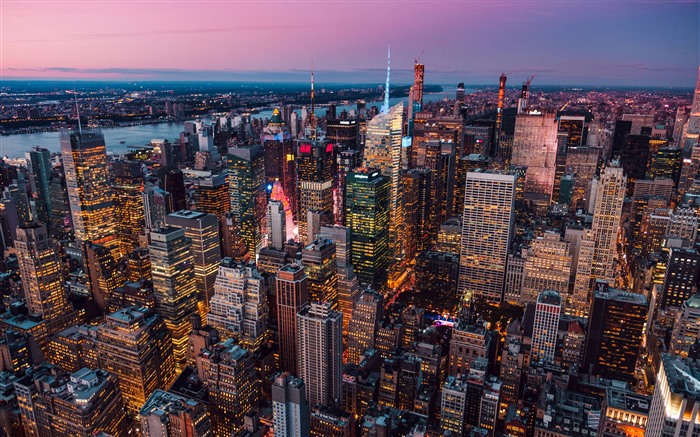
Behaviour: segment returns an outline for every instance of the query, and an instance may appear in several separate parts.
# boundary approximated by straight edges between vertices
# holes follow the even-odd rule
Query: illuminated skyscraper
[[[553,363],[556,346],[559,322],[561,313],[562,301],[560,294],[556,291],[546,290],[539,293],[537,300],[535,310],[535,316],[532,335],[532,339],[531,362],[535,363],[541,361],[547,363]]]
[[[498,303],[502,301],[508,251],[512,237],[514,222],[514,206],[516,182],[516,175],[505,173],[476,172],[467,172],[465,194],[460,261],[460,271],[458,285],[458,294],[465,300],[474,297],[483,298],[492,303]]]
[[[377,326],[378,322],[382,321],[383,298],[380,294],[370,289],[367,289],[361,293],[359,298],[355,303],[351,318],[349,325],[348,346],[348,362],[352,364],[359,364],[362,356],[367,349],[374,348]]]
[[[310,210],[320,217],[322,226],[334,223],[333,212],[333,192],[334,184],[333,180],[334,152],[333,144],[322,141],[305,140],[299,142],[297,148],[297,180],[298,208],[297,217],[299,241],[303,244],[309,244],[316,238],[308,228],[308,217]]]
[[[217,329],[222,339],[234,338],[246,349],[254,352],[265,342],[268,317],[267,294],[263,280],[254,264],[240,264],[230,258],[225,258],[221,261],[214,289],[214,294],[210,302],[210,311],[207,318],[208,325]]]
[[[17,238],[15,242],[19,264],[19,270],[22,281],[27,308],[30,314],[39,316],[45,321],[48,333],[54,333],[62,330],[76,322],[76,314],[68,301],[63,285],[62,265],[61,260],[45,225],[39,225],[35,223],[21,226],[17,229]]]
[[[76,242],[79,246],[88,241],[109,246],[111,250],[116,250],[115,254],[120,255],[116,238],[116,217],[114,212],[113,195],[108,183],[109,177],[105,141],[102,132],[96,128],[77,131],[63,130],[60,135],[60,140],[73,227],[75,234]]]
[[[114,183],[112,187],[114,194],[114,210],[117,221],[117,233],[122,254],[132,253],[130,252],[139,246],[139,236],[143,231],[145,216],[142,196],[143,188],[143,178],[141,174],[141,164],[137,162],[116,162],[111,165]]]
[[[117,263],[112,256],[109,250],[104,246],[88,243],[84,245],[84,256],[86,260],[88,282],[93,299],[100,310],[105,311],[115,290],[126,282],[126,278],[122,272],[118,270]]]
[[[697,434],[700,429],[700,423],[697,419],[697,408],[700,397],[700,365],[697,361],[687,360],[680,357],[668,354],[662,354],[651,404],[646,429],[646,436],[668,437]]]
[[[278,271],[276,282],[277,312],[278,319],[277,323],[279,335],[280,367],[294,375],[297,375],[298,340],[299,334],[297,320],[297,314],[308,300],[307,278],[301,264],[287,264]]]
[[[33,183],[33,192],[35,193],[36,217],[35,221],[48,225],[51,214],[51,206],[50,183],[52,174],[51,155],[49,150],[35,146],[31,151],[27,153],[28,159],[27,161]]]
[[[312,302],[303,307],[297,315],[298,331],[298,367],[299,377],[305,382],[307,398],[310,405],[336,406],[341,404],[342,386],[342,314],[331,310],[330,304]]]
[[[390,179],[382,175],[378,170],[358,169],[357,171],[348,173],[346,181],[346,223],[351,232],[352,250],[352,262],[360,282],[368,285],[377,290],[382,290],[386,287],[388,259],[390,184]]]
[[[617,250],[617,242],[620,229],[621,218],[627,180],[621,167],[608,166],[604,169],[598,182],[597,195],[596,193],[592,228],[594,236],[595,248],[591,272],[593,277],[605,280],[612,284],[615,277],[615,265],[614,261]]]
[[[405,242],[404,233],[403,190],[401,175],[402,164],[401,160],[402,150],[403,101],[384,112],[379,114],[367,123],[367,130],[364,154],[364,167],[379,170],[381,174],[389,178],[390,185],[389,206],[389,250],[388,254],[391,261],[400,260],[404,254],[404,246]]]
[[[194,197],[195,209],[202,212],[215,215],[220,221],[225,213],[230,210],[230,200],[229,187],[226,172],[209,176],[197,178],[193,180],[194,188]]]
[[[237,221],[242,239],[244,240],[249,254],[254,257],[263,246],[264,242],[266,206],[264,156],[262,146],[247,146],[245,147],[233,147],[229,149],[228,158],[228,171],[231,206],[231,210]]]
[[[218,218],[214,215],[195,211],[183,210],[166,215],[165,221],[168,226],[184,229],[185,235],[191,242],[191,251],[194,263],[195,285],[198,296],[198,308],[203,320],[208,310],[208,303],[211,298],[219,269],[220,255]]]
[[[515,129],[511,165],[526,166],[527,170],[525,178],[525,192],[542,194],[552,198],[556,167],[555,163],[557,151],[557,138],[558,126],[555,112],[531,112],[517,115]]]
[[[286,229],[286,216],[283,203],[279,201],[272,200],[268,202],[267,213],[267,220],[268,246],[278,250],[283,250],[284,244],[287,240]]]
[[[305,388],[303,380],[296,378],[285,372],[277,376],[274,381],[272,387],[272,394],[274,429],[275,435],[279,437],[304,437],[309,435],[309,416],[310,414],[308,402],[306,400]]]
[[[96,329],[95,347],[97,352],[99,366],[117,376],[124,398],[128,413],[135,418],[146,400],[156,389],[167,387],[171,384],[175,376],[175,370],[171,336],[161,316],[153,310],[135,306],[122,309],[107,316],[102,324],[98,325]]]
[[[149,398],[140,411],[140,418],[141,430],[143,437],[167,437],[174,436],[211,437],[211,423],[206,405],[200,401],[161,390],[156,390]]]
[[[195,272],[190,239],[185,237],[185,230],[173,227],[166,227],[150,233],[151,242],[149,249],[151,255],[152,273],[156,309],[163,317],[172,336],[173,352],[176,366],[185,366],[188,336],[192,329],[192,318],[197,312],[197,294]]]
[[[437,218],[434,214],[434,198],[431,193],[433,185],[433,171],[427,168],[418,168],[407,171],[402,175],[404,194],[404,200],[406,247],[406,254],[408,259],[414,259],[416,254],[427,249],[434,232]]]
[[[312,302],[325,302],[330,304],[332,309],[337,309],[338,303],[338,281],[336,257],[336,244],[330,240],[320,238],[313,241],[302,249],[302,264],[306,273],[308,286],[308,299]]]
[[[698,79],[695,90],[690,114],[683,133],[681,143],[681,148],[688,150],[695,148],[699,140],[700,132],[700,67],[698,73]]]
[[[553,290],[565,296],[568,291],[571,269],[571,260],[569,243],[561,240],[559,234],[555,232],[545,232],[542,237],[537,237],[531,241],[530,246],[524,253],[525,260],[523,284],[520,301],[522,303],[535,303],[542,290]]]
[[[294,144],[291,134],[282,117],[279,110],[275,109],[268,123],[263,129],[261,139],[264,150],[265,158],[265,176],[266,184],[272,184],[279,182],[284,194],[284,197],[292,203],[292,211],[295,211],[296,201],[296,168]]]

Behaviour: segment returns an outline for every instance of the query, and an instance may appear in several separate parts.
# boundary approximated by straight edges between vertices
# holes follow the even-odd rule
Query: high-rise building
[[[689,150],[695,147],[699,140],[700,136],[700,69],[699,67],[698,75],[698,79],[695,90],[692,104],[689,117],[682,135],[681,143],[680,145],[682,149]]]
[[[97,326],[95,344],[99,366],[115,375],[119,380],[119,384],[124,396],[127,411],[134,418],[148,398],[156,389],[168,387],[174,379],[175,374],[171,336],[161,316],[154,311],[143,307],[128,307],[108,315],[102,324]]]
[[[341,404],[342,386],[342,314],[332,310],[330,304],[324,303],[311,302],[301,309],[297,315],[298,333],[298,376],[305,382],[307,398],[310,405],[319,405],[332,406]]]
[[[263,280],[254,263],[245,264],[237,262],[230,258],[225,258],[221,261],[214,289],[214,294],[210,302],[210,311],[207,318],[208,325],[217,329],[222,339],[235,338],[244,348],[254,352],[265,342],[268,318],[267,293]]]
[[[152,276],[156,309],[164,318],[167,326],[171,333],[173,346],[173,353],[176,365],[181,367],[185,365],[187,348],[187,339],[192,327],[192,316],[197,315],[197,293],[191,240],[185,236],[185,229],[170,227],[165,227],[151,233],[149,249],[151,257]]]
[[[555,355],[559,322],[562,308],[562,300],[559,292],[550,290],[543,290],[538,296],[535,308],[535,315],[532,335],[531,358],[531,362],[538,363],[536,362],[552,363]]]
[[[71,214],[68,196],[68,193],[64,171],[64,166],[54,168],[51,176],[49,188],[51,207],[48,224],[51,234],[56,238],[62,239],[68,234],[71,228]]]
[[[570,299],[570,304],[567,304],[566,309],[567,314],[579,317],[587,317],[590,306],[590,301],[589,297],[591,292],[593,258],[595,253],[595,243],[593,231],[588,229],[581,229],[567,228],[565,236],[565,240],[570,242],[570,247],[572,255],[572,271],[574,279],[573,290]]]
[[[377,170],[360,169],[354,172],[350,172],[347,177],[346,194],[346,223],[351,232],[352,262],[360,282],[368,285],[377,290],[383,290],[386,286],[388,259],[389,253],[388,242],[389,236],[390,180]]]
[[[624,380],[630,380],[634,378],[645,323],[647,319],[647,301],[644,295],[630,293],[620,290],[609,288],[605,282],[598,281],[594,291],[588,321],[588,328],[582,368],[595,375]]]
[[[306,275],[302,266],[298,264],[287,264],[278,270],[276,281],[277,313],[277,323],[279,336],[280,368],[288,371],[293,375],[298,375],[297,368],[297,358],[299,354],[299,346],[298,341],[299,335],[297,319],[297,315],[308,300],[308,285]]]
[[[268,202],[267,211],[267,232],[268,246],[278,250],[283,250],[284,244],[287,240],[286,231],[286,219],[284,207],[282,202],[272,200]]]
[[[60,135],[60,140],[73,227],[77,243],[80,247],[85,241],[91,241],[98,244],[109,245],[110,249],[116,249],[115,255],[119,255],[119,251],[116,238],[116,224],[112,194],[109,184],[108,166],[104,136],[99,129],[87,129],[75,131],[63,130]]]
[[[328,225],[334,222],[333,214],[334,162],[335,149],[333,144],[329,142],[304,139],[297,144],[297,217],[299,241],[305,244],[311,243],[317,237],[309,230],[308,221],[309,212],[317,214],[323,224]]]
[[[221,225],[222,235],[221,239],[222,251],[222,256],[232,258],[238,261],[243,261],[251,258],[248,252],[247,246],[241,235],[239,226],[235,214],[232,212],[228,212],[223,217]]]
[[[27,153],[28,161],[28,166],[33,183],[33,191],[35,194],[36,216],[35,221],[45,224],[48,226],[52,211],[50,188],[50,184],[52,177],[51,155],[49,150],[35,146],[31,151]]]
[[[416,168],[405,172],[402,176],[404,195],[404,203],[406,235],[406,253],[407,259],[414,259],[416,254],[427,249],[435,233],[435,223],[437,219],[434,214],[434,198],[430,190],[433,185],[432,169],[424,168]]]
[[[87,242],[84,246],[84,258],[86,261],[88,283],[93,300],[101,311],[106,311],[110,301],[116,289],[123,286],[126,280],[123,272],[119,271],[117,263],[112,256],[110,251],[105,246],[97,245]]]
[[[449,431],[457,435],[463,435],[466,423],[465,416],[467,405],[467,375],[448,376],[442,388],[441,409],[441,430],[444,432]]]
[[[654,391],[649,412],[645,435],[650,436],[668,437],[697,434],[700,430],[700,424],[697,419],[698,400],[700,402],[700,362],[668,354],[662,354]]]
[[[142,200],[143,184],[143,178],[141,172],[141,164],[137,162],[114,162],[112,166],[114,203],[114,210],[116,217],[116,229],[122,254],[127,254],[139,246],[139,236],[143,231],[145,222],[144,205]]]
[[[337,171],[335,180],[337,185],[335,199],[335,206],[336,224],[345,225],[345,214],[346,180],[347,174],[359,166],[361,162],[360,151],[352,149],[354,150],[342,150],[337,156]]]
[[[155,185],[149,183],[145,185],[142,196],[144,208],[145,226],[148,231],[156,230],[165,224],[165,216],[173,211],[171,208],[171,194]]]
[[[700,275],[700,255],[697,250],[688,248],[672,248],[666,265],[666,275],[663,286],[663,294],[661,297],[660,308],[665,309],[670,307],[679,308],[692,296],[697,287],[697,282]]]
[[[311,411],[310,426],[310,437],[356,437],[355,426],[355,419],[353,415],[337,407],[320,405],[316,405]]]
[[[622,208],[625,194],[626,178],[621,167],[608,166],[604,170],[598,183],[592,227],[595,244],[595,249],[592,264],[592,276],[612,282],[615,277],[615,256],[617,252],[617,243],[622,213]]]
[[[305,386],[303,380],[291,376],[288,371],[275,376],[272,386],[273,424],[274,431],[276,436],[285,437],[304,437],[309,435],[310,431],[309,419],[310,415],[309,406],[306,400]]]
[[[684,302],[680,309],[680,313],[678,318],[674,324],[670,343],[668,349],[669,353],[681,356],[683,359],[687,357],[690,349],[700,338],[700,295],[694,293],[688,300]]]
[[[644,436],[648,421],[649,410],[651,403],[651,397],[621,388],[612,386],[605,389],[605,394],[601,408],[601,415],[599,436],[604,437],[639,437]]]
[[[251,353],[235,343],[235,339],[228,339],[200,352],[196,359],[199,378],[207,389],[209,396],[209,409],[213,436],[235,435],[243,428],[245,415],[257,409],[260,398],[260,385],[255,374],[254,361]]]
[[[321,238],[317,238],[303,248],[301,261],[307,276],[308,290],[308,300],[314,302],[325,302],[330,304],[332,309],[336,310],[338,305],[338,280],[336,256],[336,246],[334,242],[328,239]]]
[[[483,298],[490,302],[498,303],[502,301],[506,269],[507,256],[513,232],[516,179],[515,174],[480,172],[467,172],[463,218],[462,241],[460,259],[460,275],[458,285],[458,294],[464,299],[469,299],[473,296]]]
[[[379,170],[382,175],[388,178],[390,183],[389,204],[389,249],[388,256],[392,264],[404,256],[404,243],[403,186],[401,176],[402,135],[403,123],[403,101],[387,110],[387,112],[378,114],[367,123],[367,129],[364,153],[364,164],[366,168]]]
[[[163,189],[170,194],[169,199],[169,211],[178,211],[187,209],[187,191],[185,186],[184,173],[178,169],[171,169],[166,172],[163,178]]]
[[[266,208],[264,156],[262,146],[248,146],[246,147],[233,147],[229,149],[228,158],[228,172],[231,207],[231,211],[235,217],[240,230],[240,234],[245,243],[249,254],[254,257],[263,246],[266,226],[265,222]]]
[[[17,232],[17,239],[15,243],[26,304],[29,313],[40,317],[45,321],[47,332],[52,333],[58,332],[76,322],[76,314],[68,300],[64,289],[61,260],[45,225],[34,223],[18,227]]]
[[[513,147],[511,165],[527,166],[525,180],[525,192],[543,194],[552,198],[556,168],[557,140],[558,125],[555,112],[536,112],[524,113],[516,115],[515,131],[513,139]]]
[[[185,237],[191,241],[191,251],[194,263],[195,286],[198,296],[197,298],[200,316],[204,319],[209,307],[208,304],[213,294],[214,284],[216,280],[220,261],[219,228],[217,216],[195,211],[183,210],[166,215],[165,222],[167,226],[184,229]]]
[[[292,207],[292,211],[296,211],[296,164],[293,138],[279,111],[276,107],[267,125],[262,129],[261,139],[265,156],[265,174],[266,184],[272,184],[279,183],[285,198],[289,199]]]
[[[140,411],[141,432],[144,437],[168,437],[173,436],[212,437],[211,423],[206,405],[200,401],[163,390],[156,390],[148,399]]]
[[[335,244],[336,250],[336,258],[338,281],[338,309],[343,315],[343,332],[347,334],[354,303],[359,295],[359,286],[358,279],[351,262],[352,258],[351,249],[351,234],[349,228],[340,226],[322,226],[320,231],[319,238],[331,240]]]
[[[568,292],[571,268],[571,261],[569,243],[561,240],[559,234],[555,232],[545,232],[542,237],[537,237],[533,240],[526,252],[523,282],[523,286],[520,299],[521,303],[534,303],[542,290],[553,290],[563,295]]]
[[[195,210],[214,215],[220,220],[223,218],[224,214],[230,210],[231,203],[230,198],[229,187],[226,173],[220,173],[193,179],[193,187]]]
[[[355,303],[348,329],[348,363],[359,365],[363,355],[367,349],[374,348],[377,326],[382,319],[383,300],[382,295],[370,289],[366,289],[360,294],[359,298]]]
[[[412,101],[413,103],[411,108],[409,108],[412,114],[422,111],[423,105],[424,81],[424,76],[425,66],[421,64],[416,61],[414,64],[414,83],[412,89]]]

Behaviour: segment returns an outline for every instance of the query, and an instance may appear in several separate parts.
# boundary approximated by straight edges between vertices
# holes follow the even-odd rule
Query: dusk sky
[[[509,73],[509,85],[534,74],[538,84],[661,86],[693,87],[697,78],[700,55],[700,1],[643,1],[409,1],[133,1],[79,0],[71,1],[2,1],[2,73],[4,78],[41,78],[151,80],[306,81],[313,57],[318,82],[383,83],[387,45],[391,44],[393,77],[397,83],[408,83],[414,58],[423,52],[420,61],[426,65],[426,83],[442,84],[462,81],[468,84],[496,83],[501,72]]]

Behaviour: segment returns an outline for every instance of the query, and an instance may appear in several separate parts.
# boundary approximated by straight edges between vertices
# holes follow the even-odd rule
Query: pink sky
[[[2,6],[2,75],[6,77],[95,78],[168,78],[171,69],[205,80],[210,73],[236,80],[235,72],[279,72],[308,71],[312,56],[321,80],[332,81],[333,72],[343,72],[344,81],[354,78],[382,82],[387,43],[392,45],[392,64],[400,78],[411,67],[415,56],[425,49],[421,61],[425,63],[428,83],[459,80],[471,83],[497,76],[502,71],[524,76],[534,72],[546,83],[593,83],[596,79],[658,83],[660,77],[674,83],[693,85],[698,59],[698,2],[645,2],[633,6],[629,2],[477,1],[237,1],[121,1],[87,0],[65,1],[3,1]]]

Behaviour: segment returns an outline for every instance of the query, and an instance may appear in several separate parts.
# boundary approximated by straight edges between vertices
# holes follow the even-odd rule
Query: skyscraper
[[[114,209],[117,223],[116,228],[122,254],[128,254],[139,245],[139,236],[143,231],[145,219],[144,206],[142,198],[143,182],[141,171],[141,164],[137,162],[114,162],[112,166],[113,179]]]
[[[666,275],[663,286],[663,294],[661,297],[660,308],[665,309],[670,307],[679,308],[691,297],[696,289],[698,277],[700,276],[700,255],[695,249],[683,248],[672,248],[669,257],[666,267]]]
[[[175,364],[181,367],[185,365],[187,349],[187,340],[192,327],[192,318],[197,312],[197,295],[195,274],[190,239],[185,237],[184,229],[172,227],[166,227],[159,230],[151,232],[149,249],[151,256],[152,276],[156,309],[165,319],[166,325],[171,332]]]
[[[267,232],[268,246],[278,250],[283,250],[284,244],[287,240],[286,231],[286,217],[283,202],[272,200],[268,202],[267,213]]]
[[[28,165],[33,182],[35,197],[36,212],[37,216],[35,221],[48,225],[52,210],[51,205],[50,184],[52,173],[51,157],[49,150],[35,146],[28,154]]]
[[[560,239],[560,235],[555,232],[545,232],[542,237],[537,237],[531,241],[530,246],[527,250],[524,272],[523,286],[520,299],[521,303],[533,303],[537,301],[541,291],[546,290],[553,290],[563,295],[568,292],[571,268],[571,257],[569,253],[569,243]]]
[[[234,337],[244,348],[254,352],[265,342],[268,317],[267,295],[263,280],[254,263],[246,264],[237,262],[230,258],[225,258],[221,261],[214,289],[214,294],[210,302],[210,311],[207,318],[208,325],[217,329],[223,340]]]
[[[183,229],[185,235],[191,242],[191,251],[194,263],[195,287],[196,287],[199,312],[203,320],[209,308],[209,301],[212,295],[219,268],[220,257],[219,234],[219,226],[217,216],[196,211],[182,210],[165,216],[165,225]]]
[[[67,188],[72,220],[76,241],[79,246],[88,241],[109,246],[119,256],[119,250],[116,238],[116,223],[111,189],[108,183],[109,177],[105,141],[102,132],[96,128],[76,131],[63,130],[60,135],[60,140],[66,179]]]
[[[458,294],[464,299],[475,297],[483,298],[492,303],[500,303],[502,300],[508,250],[511,241],[514,218],[514,207],[516,175],[505,173],[493,173],[476,171],[467,173],[463,219],[462,238],[460,261],[460,274],[458,284]]]
[[[700,69],[699,67],[698,75],[698,79],[695,90],[690,114],[683,133],[681,143],[681,148],[689,150],[695,147],[699,140],[700,134]]]
[[[651,404],[646,429],[646,436],[671,437],[681,435],[690,435],[697,434],[700,429],[700,424],[697,419],[697,407],[700,400],[700,366],[698,361],[689,360],[668,354],[662,354]]]
[[[532,337],[531,362],[535,362],[553,363],[556,347],[558,328],[562,307],[562,300],[559,292],[550,290],[543,290],[538,296],[535,308],[535,316]]]
[[[282,437],[304,437],[309,435],[309,421],[310,413],[308,403],[306,399],[305,388],[303,380],[296,378],[286,372],[277,375],[273,382],[272,387],[273,418],[275,435]]]
[[[326,302],[330,304],[332,309],[337,309],[338,303],[338,281],[336,257],[336,247],[335,243],[327,239],[319,238],[314,240],[302,249],[302,264],[306,273],[308,286],[308,295],[309,301],[320,302]]]
[[[247,146],[245,147],[233,147],[229,149],[228,158],[228,171],[231,207],[231,211],[235,217],[239,226],[241,236],[245,243],[249,254],[254,257],[263,246],[264,240],[266,208],[264,157],[262,146]]]
[[[359,364],[362,356],[367,349],[374,347],[377,325],[382,320],[383,298],[380,294],[370,289],[366,289],[361,293],[359,298],[355,303],[351,318],[349,325],[348,346],[348,362],[352,364]]]
[[[377,170],[359,169],[348,174],[346,188],[346,223],[351,232],[352,248],[352,262],[360,282],[368,285],[377,290],[384,290],[386,286],[388,259],[389,252],[388,242],[389,236],[390,180]]]
[[[323,224],[330,224],[334,223],[333,212],[333,192],[334,184],[333,180],[334,152],[333,144],[323,141],[310,140],[304,139],[297,144],[297,186],[298,200],[297,219],[299,235],[299,240],[304,244],[310,244],[316,237],[308,228],[308,215],[310,211],[319,215]]]
[[[299,334],[297,320],[297,314],[308,300],[308,289],[307,279],[303,267],[298,264],[287,264],[278,271],[276,282],[277,312],[278,319],[277,323],[279,335],[280,367],[294,375],[298,375],[297,368],[297,358],[299,354],[298,338]]]
[[[552,198],[556,167],[555,163],[557,151],[557,138],[558,126],[555,112],[548,112],[542,113],[538,111],[529,113],[519,113],[516,117],[515,131],[513,139],[513,147],[511,165],[527,166],[525,181],[525,192],[542,194]]]
[[[214,215],[221,220],[225,213],[229,211],[231,203],[230,200],[229,187],[226,173],[221,173],[193,179],[195,210]]]
[[[604,279],[612,284],[615,274],[615,265],[614,261],[617,250],[618,231],[619,233],[626,185],[626,178],[621,167],[609,166],[603,170],[599,181],[596,196],[592,227],[595,246],[591,274],[596,278]]]
[[[403,189],[401,175],[401,169],[403,114],[403,101],[384,112],[377,115],[367,123],[367,129],[364,154],[364,167],[377,170],[383,175],[389,179],[390,186],[389,201],[389,233],[388,258],[392,264],[404,257],[404,238]]]
[[[324,303],[311,302],[303,307],[297,315],[298,331],[298,369],[299,377],[305,382],[307,397],[310,405],[319,405],[332,406],[341,404],[342,382],[342,314],[332,310],[330,304]]]
[[[24,295],[29,313],[40,317],[45,321],[48,333],[54,333],[62,330],[77,321],[77,316],[67,298],[63,283],[61,260],[45,225],[34,223],[18,227],[17,232],[17,239],[14,244],[17,251],[20,273]]]
[[[156,390],[148,399],[140,411],[140,420],[142,435],[146,437],[166,437],[173,436],[206,437],[211,436],[211,424],[207,407],[203,402],[182,396],[174,393],[161,390]]]

